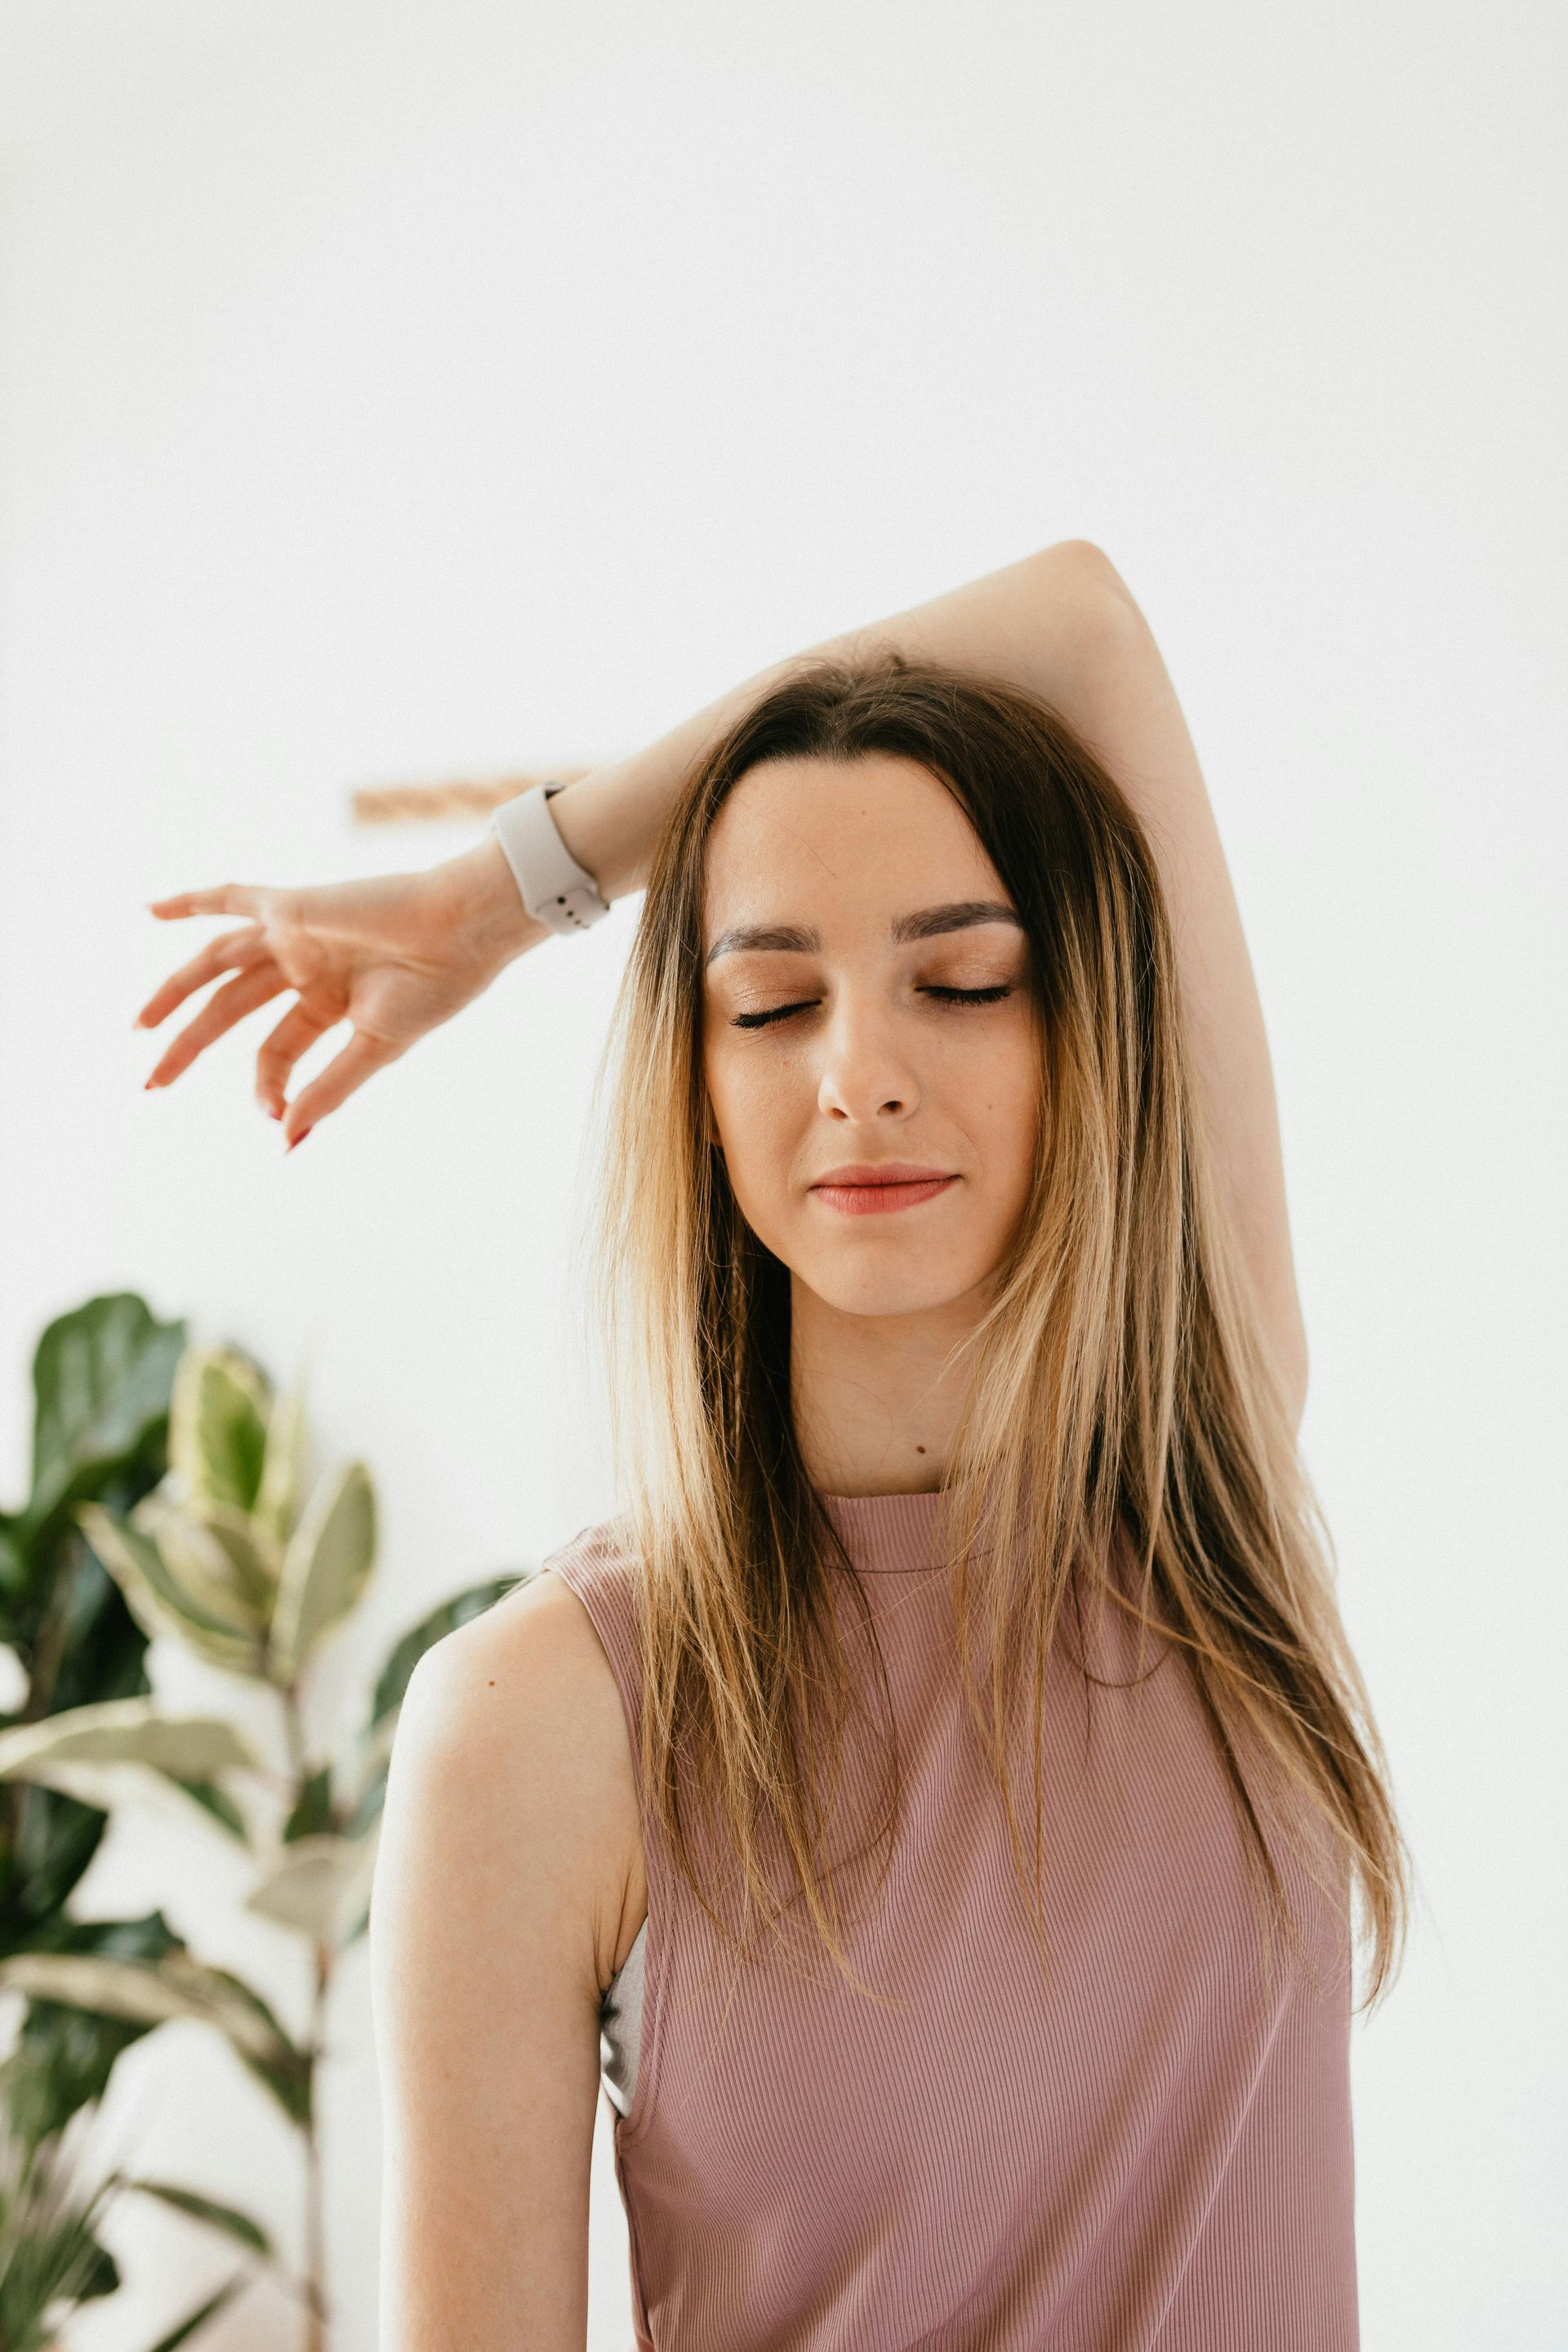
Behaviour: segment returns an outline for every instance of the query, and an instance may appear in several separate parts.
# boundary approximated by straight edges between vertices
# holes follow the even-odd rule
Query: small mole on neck
[[[917,1453],[923,1454],[927,1449],[922,1445],[917,1445],[915,1449]]]

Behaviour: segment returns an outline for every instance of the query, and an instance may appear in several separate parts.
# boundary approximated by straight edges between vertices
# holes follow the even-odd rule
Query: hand
[[[500,845],[489,836],[475,849],[428,870],[321,886],[283,888],[232,883],[152,901],[151,911],[163,921],[202,913],[243,916],[244,923],[215,939],[155,990],[132,1025],[154,1028],[198,988],[225,971],[234,973],[170,1045],[145,1084],[166,1086],[244,1015],[290,988],[298,999],[257,1051],[255,1092],[260,1106],[284,1123],[289,1148],[370,1076],[481,992],[512,958],[552,934],[526,914]],[[353,1025],[347,1044],[290,1103],[284,1098],[289,1072],[317,1038],[346,1018]]]

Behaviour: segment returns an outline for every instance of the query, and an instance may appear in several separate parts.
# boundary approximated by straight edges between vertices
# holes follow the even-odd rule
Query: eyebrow
[[[1020,930],[1024,928],[1016,910],[1001,901],[973,899],[936,905],[896,917],[889,928],[889,938],[894,944],[907,943],[992,922],[1005,922]],[[721,932],[706,953],[704,969],[724,954],[743,951],[815,952],[822,947],[821,932],[814,927],[785,925],[739,925]]]

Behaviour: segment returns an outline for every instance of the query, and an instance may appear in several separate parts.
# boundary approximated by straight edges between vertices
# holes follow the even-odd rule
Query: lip
[[[952,1172],[927,1164],[890,1161],[883,1163],[853,1163],[834,1168],[814,1181],[813,1189],[827,1186],[837,1189],[855,1185],[883,1186],[895,1183],[925,1181],[947,1178]]]
[[[891,1162],[876,1164],[859,1163],[831,1171],[809,1188],[827,1207],[844,1213],[860,1215],[908,1209],[939,1196],[957,1180],[956,1173],[913,1163]]]

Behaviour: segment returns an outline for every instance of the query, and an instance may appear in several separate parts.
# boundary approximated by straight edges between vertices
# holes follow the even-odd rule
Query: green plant
[[[13,1690],[0,1709],[0,1723],[33,1724],[55,1712],[146,1693],[146,1635],[115,1582],[91,1553],[73,1514],[82,1501],[92,1500],[126,1513],[165,1475],[167,1413],[174,1370],[187,1341],[184,1323],[159,1321],[138,1296],[122,1292],[95,1297],[47,1325],[35,1350],[31,1494],[19,1512],[0,1512],[0,1642]],[[178,1943],[159,1912],[133,1920],[76,1921],[67,1906],[105,1831],[104,1811],[58,1790],[16,1779],[0,1782],[0,1957],[44,1951],[157,1958]],[[146,2027],[39,2000],[28,2002],[18,2041],[0,2071],[0,2095],[11,2130],[29,2145],[41,2142],[101,2094],[116,2058]]]
[[[309,1952],[310,2016],[303,2035],[290,2034],[263,1995],[234,1974],[201,1962],[173,1937],[157,1912],[114,1939],[72,1942],[80,1922],[0,1958],[0,1983],[28,1994],[30,2013],[68,2011],[131,2036],[173,2018],[196,2018],[216,2028],[300,2132],[304,2152],[306,2262],[300,2281],[310,2352],[326,2344],[321,2165],[315,2089],[330,1990],[342,1953],[365,1930],[385,1780],[397,1715],[414,1664],[426,1649],[534,1572],[525,1569],[468,1589],[435,1609],[398,1642],[376,1682],[361,1730],[328,1757],[311,1753],[306,1726],[309,1677],[323,1644],[359,1606],[374,1565],[377,1520],[369,1471],[356,1461],[310,1485],[306,1475],[302,1390],[280,1399],[259,1367],[238,1349],[184,1349],[175,1365],[167,1412],[167,1471],[126,1509],[93,1495],[74,1501],[71,1514],[93,1559],[118,1588],[143,1636],[169,1635],[223,1673],[266,1686],[277,1700],[283,1764],[258,1754],[247,1735],[221,1713],[174,1717],[141,1691],[91,1701],[0,1730],[0,1789],[18,1782],[101,1815],[120,1804],[153,1804],[204,1834],[234,1841],[258,1859],[246,1905],[300,1936]]]
[[[113,2200],[130,2190],[151,2196],[264,2254],[271,2252],[266,2238],[243,2215],[169,2184],[132,2179],[114,2168],[90,2189],[79,2176],[79,2150],[68,2158],[58,2133],[37,2141],[19,2137],[0,2117],[0,2352],[50,2352],[65,2317],[86,2302],[112,2294],[120,2284],[119,2267],[97,2237],[100,2220]],[[162,2337],[151,2352],[174,2352],[225,2305],[246,2282],[244,2270],[235,2273]]]
[[[48,2352],[63,2310],[110,2293],[120,2284],[117,2266],[96,2235],[98,2219],[108,2200],[104,2183],[90,2191],[78,2184],[60,2158],[58,2140],[26,2141],[7,2132],[0,2157],[0,2346],[4,2352]]]

